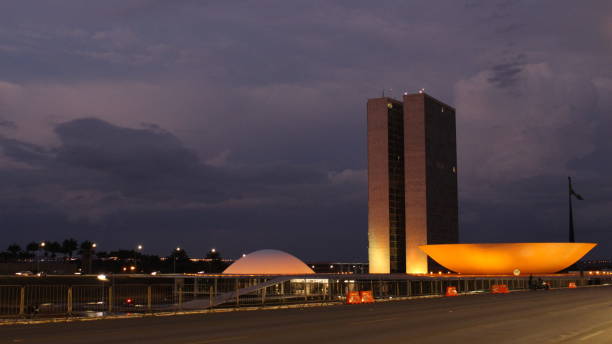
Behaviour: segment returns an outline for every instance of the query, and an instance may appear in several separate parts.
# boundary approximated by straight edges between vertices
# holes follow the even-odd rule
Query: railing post
[[[261,301],[263,306],[265,303],[266,296],[266,292],[267,288],[265,286],[262,290],[262,299]]]
[[[212,308],[213,306],[214,297],[213,294],[213,286],[210,286],[209,289],[209,308]]]
[[[111,313],[113,309],[113,290],[112,286],[109,286],[108,289],[108,312]]]
[[[150,286],[147,286],[147,307],[148,311],[151,311],[152,309],[152,286],[148,285]]]
[[[281,282],[280,285],[281,301],[281,303],[284,303],[285,301],[285,296],[284,298],[285,294],[284,287],[284,282]]]
[[[20,291],[19,311],[19,315],[22,316],[25,314],[25,286],[21,286]]]
[[[178,305],[179,310],[182,310],[183,296],[183,291],[182,287],[179,287],[178,290],[178,294],[179,298]]]
[[[69,317],[72,314],[73,310],[73,293],[72,286],[70,286],[69,288],[68,286],[67,299],[67,313]]]
[[[236,280],[235,288],[236,302],[236,307],[239,307],[239,281],[237,277]]]

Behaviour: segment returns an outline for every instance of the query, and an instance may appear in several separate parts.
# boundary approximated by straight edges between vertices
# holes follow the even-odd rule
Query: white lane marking
[[[596,332],[595,332],[586,336],[580,338],[580,341],[584,341],[591,338],[601,334],[605,331],[601,330]]]

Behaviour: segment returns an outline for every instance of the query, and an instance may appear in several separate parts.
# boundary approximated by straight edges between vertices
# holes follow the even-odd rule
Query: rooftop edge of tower
[[[438,99],[423,91],[421,92],[410,94],[404,94],[403,96],[404,98],[409,97],[422,96],[428,99],[429,100],[434,102],[440,105],[453,110],[453,111],[457,111],[454,107],[447,104]]]
[[[453,110],[453,111],[457,111],[454,107],[449,105],[430,95],[425,92],[420,92],[416,93],[408,94],[404,93],[401,100],[389,97],[383,97],[369,98],[367,102],[383,101],[388,103],[389,102],[396,104],[403,104],[403,99],[407,97],[416,97],[420,96],[425,97],[429,100],[434,102],[440,105]]]

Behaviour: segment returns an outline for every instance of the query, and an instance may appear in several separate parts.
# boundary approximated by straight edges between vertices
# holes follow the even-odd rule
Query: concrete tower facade
[[[458,211],[455,109],[424,93],[404,95],[402,102],[387,97],[369,99],[367,105],[368,141],[368,229],[370,273],[426,273],[434,263],[417,246],[425,244],[458,243]]]

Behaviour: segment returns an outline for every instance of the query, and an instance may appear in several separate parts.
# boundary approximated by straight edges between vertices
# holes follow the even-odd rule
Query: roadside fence
[[[444,296],[448,287],[454,287],[458,294],[490,292],[493,285],[506,285],[509,291],[530,289],[529,279],[525,277],[462,277],[430,276],[421,277],[388,275],[384,278],[374,275],[319,275],[310,276],[189,276],[175,275],[153,281],[156,283],[116,283],[112,278],[104,282],[88,284],[38,284],[35,279],[23,284],[0,285],[0,318],[36,318],[66,316],[89,317],[101,317],[113,314],[169,312],[223,308],[254,307],[339,302],[344,302],[348,292],[370,291],[376,301],[433,296]],[[591,284],[612,283],[609,279],[594,279],[571,275],[567,276],[538,277],[552,288],[567,288],[572,283],[579,288]]]

